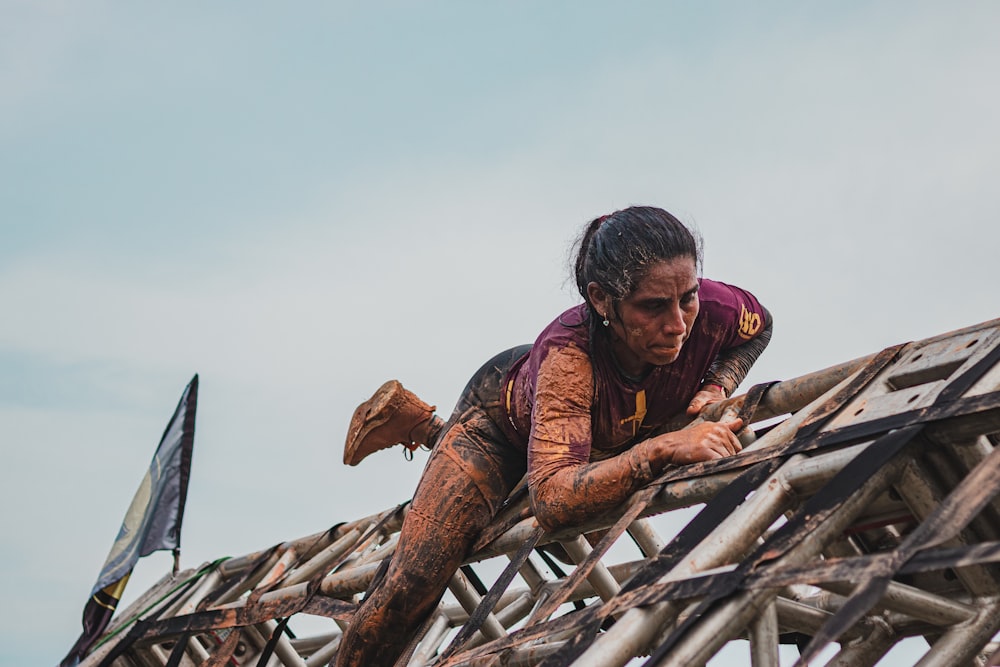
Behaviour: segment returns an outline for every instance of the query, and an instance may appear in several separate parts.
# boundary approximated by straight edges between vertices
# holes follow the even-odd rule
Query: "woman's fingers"
[[[664,453],[668,462],[681,465],[731,456],[742,450],[742,445],[735,434],[743,428],[742,420],[737,419],[731,422],[705,422],[684,430],[673,433],[661,443],[658,439],[650,442],[667,448]]]
[[[724,400],[726,397],[722,389],[704,389],[697,392],[690,402],[686,410],[686,414],[690,416],[696,416],[706,407],[711,404]]]
[[[730,423],[715,423],[705,424],[708,428],[703,440],[703,442],[716,452],[723,456],[734,455],[742,449],[742,446],[735,434],[742,426],[740,419]]]

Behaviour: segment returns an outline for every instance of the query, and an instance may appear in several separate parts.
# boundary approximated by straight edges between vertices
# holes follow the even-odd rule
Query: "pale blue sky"
[[[575,296],[566,281],[568,246],[587,219],[636,202],[664,206],[700,228],[706,240],[705,274],[749,288],[776,314],[775,337],[749,381],[790,377],[908,341],[1000,316],[995,254],[1000,241],[1000,118],[998,6],[995,2],[686,3],[672,2],[347,3],[138,5],[0,0],[0,414],[4,465],[0,475],[0,584],[9,603],[0,611],[0,664],[55,664],[75,638],[84,601],[182,389],[196,371],[202,380],[194,465],[183,539],[183,565],[245,553],[393,505],[411,494],[421,467],[390,451],[349,470],[338,462],[352,408],[384,380],[396,376],[447,413],[470,372],[497,350],[528,341]],[[126,593],[135,596],[168,565],[154,557]]]

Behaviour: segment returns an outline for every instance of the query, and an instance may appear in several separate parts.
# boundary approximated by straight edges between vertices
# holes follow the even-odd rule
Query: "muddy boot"
[[[358,406],[353,415],[346,438],[343,461],[347,465],[355,466],[369,454],[401,443],[411,452],[420,446],[431,447],[445,421],[433,414],[436,407],[425,403],[395,380],[390,380],[382,385],[371,398]]]

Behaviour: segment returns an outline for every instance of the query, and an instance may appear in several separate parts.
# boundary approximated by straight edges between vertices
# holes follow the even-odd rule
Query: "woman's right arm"
[[[668,465],[682,465],[726,457],[736,453],[742,448],[734,433],[743,427],[738,419],[731,423],[706,422],[691,428],[665,434],[644,441],[612,458],[593,462],[570,460],[558,454],[560,447],[554,443],[532,441],[534,466],[529,467],[529,488],[533,510],[539,525],[548,530],[568,525],[574,525],[619,506],[634,493],[657,477]]]
[[[591,462],[591,407],[593,396],[593,376],[589,358],[583,351],[569,347],[550,352],[542,364],[537,382],[528,455],[528,481],[533,510],[540,525],[548,530],[567,525],[574,525],[620,505],[633,493],[656,477],[669,465],[678,465],[724,457],[739,451],[740,445],[734,434],[742,425],[738,421],[732,424],[704,423],[692,428],[653,437],[612,458]]]

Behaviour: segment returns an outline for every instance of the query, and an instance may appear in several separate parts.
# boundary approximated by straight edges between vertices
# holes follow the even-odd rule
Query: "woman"
[[[431,415],[434,410],[396,384],[388,383],[354,414],[344,458],[353,465],[370,452],[398,441],[434,445],[386,574],[361,605],[343,639],[336,663],[339,667],[392,665],[421,623],[434,608],[479,532],[489,523],[513,487],[527,473],[531,505],[538,523],[547,530],[574,524],[619,505],[671,465],[688,464],[732,455],[741,449],[736,434],[743,424],[707,422],[682,431],[658,433],[678,413],[694,414],[731,393],[766,346],[771,334],[771,317],[752,294],[735,287],[699,278],[700,248],[695,236],[670,213],[653,207],[631,207],[590,222],[579,240],[575,264],[576,284],[585,303],[564,312],[543,331],[533,345],[508,350],[487,362],[469,381],[447,425]]]

